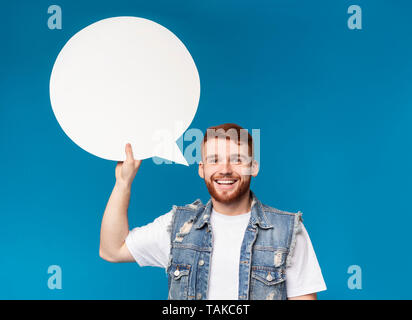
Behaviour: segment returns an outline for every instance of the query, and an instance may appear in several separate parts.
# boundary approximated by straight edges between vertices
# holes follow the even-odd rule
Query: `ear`
[[[258,173],[260,168],[259,169],[259,165],[257,161],[255,160],[253,160],[252,165],[251,171],[251,175],[254,177],[256,177]]]
[[[204,179],[204,165],[202,161],[200,163],[199,161],[198,173],[201,178]]]

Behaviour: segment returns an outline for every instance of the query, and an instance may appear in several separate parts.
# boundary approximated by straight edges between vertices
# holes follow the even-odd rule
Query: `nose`
[[[223,166],[222,170],[222,174],[228,174],[226,175],[232,174],[233,171],[230,161],[226,161],[221,165]]]

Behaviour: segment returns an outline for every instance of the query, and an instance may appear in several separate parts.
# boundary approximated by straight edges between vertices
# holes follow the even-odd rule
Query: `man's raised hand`
[[[119,161],[116,166],[115,170],[116,182],[127,187],[131,187],[132,183],[141,164],[142,160],[134,160],[132,148],[130,143],[127,143],[125,148],[126,156],[126,161]]]

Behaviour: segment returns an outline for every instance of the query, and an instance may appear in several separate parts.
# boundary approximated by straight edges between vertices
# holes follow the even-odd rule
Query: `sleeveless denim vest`
[[[287,299],[286,286],[286,268],[290,263],[302,214],[301,212],[293,213],[279,210],[262,204],[256,197],[252,191],[250,191],[252,199],[250,220],[246,229],[241,247],[239,266],[239,283],[238,300],[261,300],[265,299],[274,300],[282,300]],[[166,272],[168,276],[168,299],[189,300],[198,300],[207,299],[211,257],[213,253],[213,235],[210,223],[210,215],[212,211],[212,205],[211,198],[205,206],[199,199],[185,206],[173,206],[173,218],[168,230],[171,236],[171,246],[170,257]]]

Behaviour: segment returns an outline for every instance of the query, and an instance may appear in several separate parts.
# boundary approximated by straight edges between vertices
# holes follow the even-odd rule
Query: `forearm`
[[[117,255],[124,243],[129,231],[128,218],[127,214],[130,198],[131,186],[116,182],[109,199],[102,219],[100,241],[100,257],[108,259],[115,260]]]

